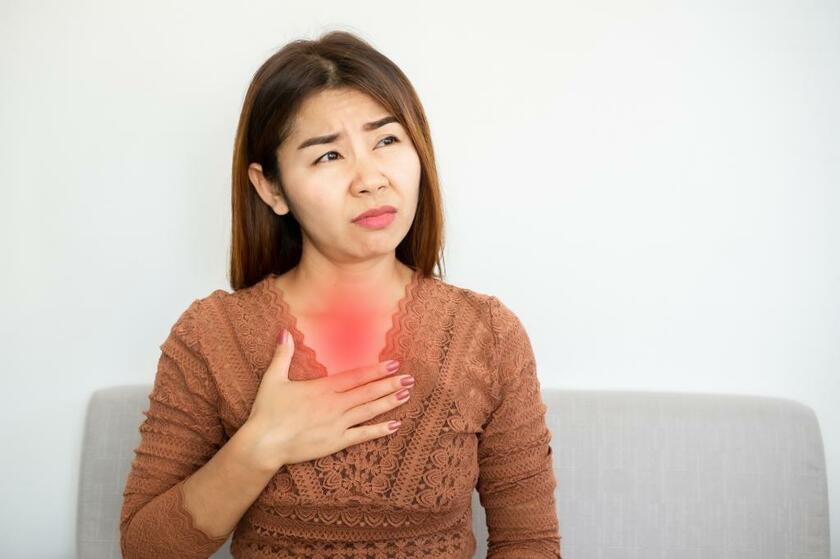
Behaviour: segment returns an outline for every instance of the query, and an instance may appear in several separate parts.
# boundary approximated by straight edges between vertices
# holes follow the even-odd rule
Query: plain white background
[[[813,407],[820,419],[828,463],[834,558],[840,557],[840,175],[840,3],[824,0],[516,2],[515,6],[472,2],[417,3],[192,2],[4,2],[0,7],[0,133],[2,342],[0,555],[7,557],[71,557],[74,549],[78,471],[85,405],[93,390],[115,384],[152,383],[161,344],[172,324],[191,301],[227,284],[232,143],[244,93],[256,68],[284,43],[335,28],[356,32],[395,61],[413,82],[424,104],[432,129],[445,198],[447,282],[498,296],[520,316],[533,342],[544,386],[750,394],[792,398]]]

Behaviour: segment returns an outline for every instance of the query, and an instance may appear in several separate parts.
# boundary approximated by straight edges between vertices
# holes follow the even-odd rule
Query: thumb
[[[288,381],[288,371],[294,350],[294,340],[292,335],[287,329],[283,329],[278,335],[276,341],[275,351],[267,373],[283,381]]]

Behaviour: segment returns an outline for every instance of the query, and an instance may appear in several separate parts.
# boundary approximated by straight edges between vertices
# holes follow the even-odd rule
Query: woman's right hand
[[[353,445],[394,433],[385,422],[368,426],[352,427],[408,402],[408,390],[405,399],[398,399],[395,394],[407,388],[400,381],[410,375],[394,375],[394,371],[388,371],[385,362],[366,367],[351,369],[330,376],[304,381],[289,381],[288,371],[294,350],[294,338],[288,333],[286,344],[278,343],[273,358],[262,379],[246,425],[254,438],[250,458],[257,467],[274,472],[282,466],[320,458]]]

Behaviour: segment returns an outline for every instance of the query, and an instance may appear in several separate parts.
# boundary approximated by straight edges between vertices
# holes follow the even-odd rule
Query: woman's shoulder
[[[477,316],[490,325],[494,324],[498,327],[519,321],[518,316],[499,296],[488,293],[478,289],[451,283],[435,278],[436,292],[439,296],[456,300],[460,306],[475,309]]]
[[[423,307],[428,308],[441,308],[450,307],[453,311],[462,315],[467,314],[478,320],[486,322],[489,318],[489,309],[491,296],[478,290],[444,280],[437,277],[424,278],[424,289],[420,290],[425,301]]]
[[[217,288],[204,295],[193,299],[176,320],[173,329],[184,333],[190,338],[204,337],[228,326],[253,322],[254,317],[263,315],[268,316],[275,311],[273,306],[277,303],[271,296],[267,277],[251,286],[233,291]]]
[[[204,309],[211,309],[215,307],[219,309],[223,308],[227,310],[238,309],[249,311],[254,307],[264,306],[272,302],[272,289],[271,284],[272,276],[268,275],[250,286],[231,291],[219,288],[215,289],[203,297],[199,298],[200,304]]]
[[[501,297],[476,288],[472,288],[448,282],[435,278],[434,288],[427,290],[433,293],[430,297],[434,301],[428,301],[426,306],[430,308],[437,306],[443,307],[450,306],[459,316],[461,320],[475,321],[476,325],[476,333],[483,331],[492,335],[494,348],[504,342],[505,338],[527,336],[524,326],[517,313]],[[453,304],[447,305],[450,300]]]

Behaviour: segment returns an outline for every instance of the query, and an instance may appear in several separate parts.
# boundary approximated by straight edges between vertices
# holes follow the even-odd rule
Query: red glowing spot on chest
[[[332,372],[358,366],[371,365],[378,361],[379,352],[384,348],[386,334],[392,326],[393,312],[383,306],[382,302],[337,294],[329,298],[326,310],[312,316],[299,324],[304,332],[304,341],[316,354],[318,361],[323,364]]]

